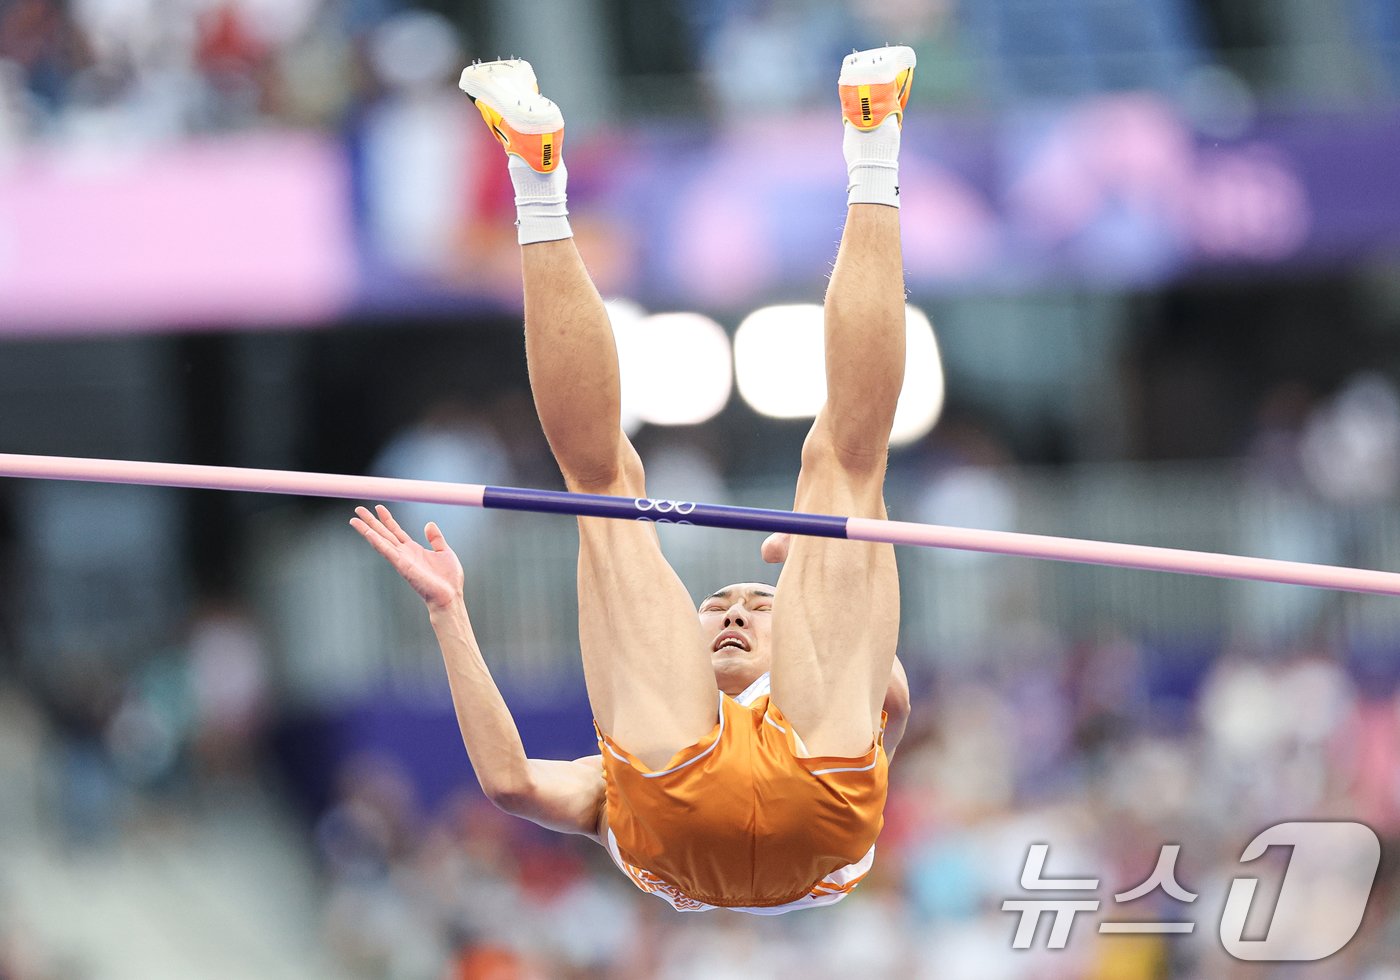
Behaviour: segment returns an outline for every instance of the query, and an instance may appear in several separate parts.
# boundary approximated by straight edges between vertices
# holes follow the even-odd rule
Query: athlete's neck
[[[717,688],[723,693],[731,697],[736,697],[741,694],[762,675],[762,671],[750,668],[743,670],[734,669],[716,671]]]

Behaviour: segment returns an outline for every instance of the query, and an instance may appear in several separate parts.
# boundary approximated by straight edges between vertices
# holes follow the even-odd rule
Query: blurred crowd
[[[1257,656],[1225,651],[1199,676],[1163,683],[1150,651],[1127,634],[1109,632],[1080,645],[1048,630],[1012,641],[1001,665],[919,672],[912,726],[897,755],[876,869],[851,898],[834,908],[770,919],[723,913],[681,914],[632,887],[593,843],[551,834],[497,811],[466,783],[443,804],[427,808],[404,769],[387,754],[367,752],[349,758],[336,775],[334,796],[310,829],[321,877],[321,941],[342,976],[370,980],[552,978],[958,977],[962,980],[1037,978],[1221,978],[1259,976],[1394,980],[1394,950],[1400,947],[1400,871],[1391,849],[1400,844],[1400,694],[1350,674],[1336,650],[1304,647]],[[78,732],[15,692],[6,693],[7,734],[28,717],[53,781],[40,822],[78,847],[111,847],[155,811],[173,829],[219,798],[258,743],[251,698],[234,708],[202,707],[199,696],[156,698],[189,714],[178,753],[147,753],[138,767],[129,747],[132,707],[158,685],[147,675],[123,693],[103,724]],[[1384,858],[1361,931],[1344,952],[1300,973],[1258,971],[1226,958],[1217,939],[1223,898],[1234,878],[1262,875],[1238,860],[1254,835],[1284,819],[1362,819],[1382,837]],[[1044,926],[1030,950],[1011,952],[1016,916],[1001,909],[1004,900],[1032,898],[1018,886],[1032,842],[1051,846],[1044,878],[1096,877],[1101,911],[1080,918],[1065,949],[1048,950]],[[76,980],[103,975],[41,944],[0,897],[0,976],[8,980]],[[247,657],[248,638],[226,619],[192,653],[181,681],[163,686],[198,691],[200,670]],[[1184,905],[1158,891],[1119,907],[1111,897],[1148,880],[1165,845],[1181,846],[1173,880],[1200,900]],[[1194,921],[1191,935],[1100,936],[1098,920]],[[1292,868],[1318,902],[1345,902],[1334,865]],[[1325,911],[1316,903],[1295,929],[1315,928]],[[157,773],[161,758],[187,759]],[[20,754],[5,741],[9,768]]]
[[[13,0],[0,9],[0,147],[37,136],[125,145],[269,124],[334,128],[382,94],[447,82],[465,57],[462,24],[399,0],[187,0],[163,4],[106,0]],[[899,41],[917,47],[923,67],[916,78],[921,103],[953,105],[998,98],[999,76],[984,64],[1006,54],[950,0],[883,2],[728,0],[724,3],[678,4],[668,10],[673,36],[642,41],[632,50],[603,25],[579,41],[605,50],[602,58],[624,74],[647,75],[656,90],[655,108],[716,108],[731,111],[758,104],[775,109],[807,108],[828,95],[830,67],[851,47]],[[678,78],[686,95],[670,100],[657,72]],[[641,13],[626,4],[608,14],[625,20]],[[672,64],[654,64],[657,50],[672,52]],[[1160,7],[1175,7],[1179,0],[1159,0]]]
[[[1241,83],[1286,95],[1280,71],[1324,98],[1376,97],[1400,68],[1400,20],[1386,0],[1354,0],[1334,5],[1239,3],[1224,11],[1188,0],[1044,0],[1035,4],[961,4],[954,0],[730,0],[715,3],[656,5],[632,2],[592,5],[577,42],[594,53],[563,72],[610,70],[645,81],[654,95],[652,111],[807,107],[828,91],[830,65],[851,47],[900,41],[919,50],[918,99],[922,105],[989,106],[1037,96],[1072,96],[1111,89],[1150,88],[1191,99],[1251,96]],[[513,14],[490,3],[454,10],[452,20],[425,3],[391,0],[11,0],[0,8],[0,146],[30,136],[85,137],[119,144],[269,124],[333,128],[380,94],[448,81],[467,55],[509,55],[492,50]],[[608,100],[607,86],[591,77],[582,89]],[[1316,60],[1344,58],[1346,76]]]
[[[165,141],[204,133],[234,131],[260,125],[335,127],[351,110],[387,86],[410,85],[428,72],[435,85],[462,57],[454,27],[440,15],[403,9],[394,0],[177,0],[173,3],[79,0],[14,0],[0,7],[0,146],[35,137],[123,145]]]
[[[465,51],[462,23],[398,0],[187,0],[163,4],[106,0],[13,0],[0,9],[0,147],[37,137],[126,145],[266,125],[335,128],[380,96],[448,82],[469,52],[489,56],[508,52]],[[1020,60],[1093,56],[1097,49],[1065,50],[1040,21],[992,20],[953,1],[731,0],[718,4],[678,4],[650,17],[670,17],[672,36],[624,43],[603,23],[577,40],[600,50],[599,64],[612,63],[622,74],[646,78],[655,92],[653,109],[713,107],[731,112],[758,104],[777,110],[826,105],[830,68],[850,47],[899,41],[915,46],[921,57],[917,98],[926,105],[992,104],[1017,91]],[[1113,58],[1118,44],[1193,46],[1183,28],[1153,29],[1142,36],[1110,34],[1094,42]],[[1172,24],[1182,19],[1181,0],[1157,0],[1145,6],[1125,2],[1126,15]],[[1113,81],[1094,73],[1056,71],[1082,92]],[[1057,16],[1081,21],[1096,16],[1091,6],[1070,2]],[[625,4],[597,14],[624,22],[645,13]],[[657,63],[658,51],[671,52],[670,64]],[[473,37],[473,47],[491,43],[490,37]],[[674,84],[686,95],[669,97]]]
[[[137,655],[97,647],[47,652],[48,659],[17,663],[0,660],[0,980],[79,980],[107,975],[73,944],[48,942],[45,930],[35,928],[33,864],[19,858],[50,855],[76,869],[128,851],[143,834],[183,836],[213,815],[236,813],[270,791],[266,736],[276,717],[267,654],[257,627],[240,603],[221,601],[202,604],[179,637]],[[44,909],[46,917],[71,915],[75,936],[87,930],[79,922],[92,911]],[[59,902],[61,874],[55,873],[49,899]]]
[[[922,105],[989,107],[1040,97],[1072,97],[1103,90],[1154,89],[1189,103],[1206,98],[1250,101],[1252,88],[1286,99],[1301,81],[1305,96],[1342,101],[1393,94],[1400,71],[1400,17],[1386,0],[1352,0],[1340,5],[1237,3],[1224,10],[1188,0],[1043,0],[1037,3],[961,4],[953,0],[752,0],[660,5],[628,1],[591,5],[576,43],[591,54],[573,65],[552,66],[553,77],[606,102],[595,112],[636,112],[642,106],[621,103],[597,72],[607,69],[648,85],[652,111],[740,110],[757,105],[777,110],[826,105],[831,65],[852,47],[900,41],[918,49],[917,98]],[[446,84],[468,56],[495,57],[512,16],[504,3],[464,6],[448,18],[425,3],[389,0],[11,0],[0,7],[0,148],[34,137],[93,140],[119,145],[267,125],[337,128],[384,95]],[[576,117],[588,123],[590,110],[579,106]]]
[[[0,9],[0,146],[32,137],[87,139],[120,145],[271,124],[332,128],[386,91],[403,91],[426,82],[441,86],[465,59],[461,27],[440,14],[394,0],[186,0],[162,4],[102,0],[14,0]],[[804,106],[829,89],[830,67],[851,44],[884,43],[894,36],[923,50],[930,70],[920,73],[921,98],[967,96],[966,64],[952,55],[957,45],[953,0],[918,0],[912,3],[740,2],[677,5],[678,24],[695,56],[680,54],[671,69],[690,69],[721,107],[751,105],[755,99],[776,109]],[[580,41],[611,46],[607,30]],[[619,51],[606,59],[627,62],[629,52]]]
[[[38,143],[103,149],[144,147],[256,129],[337,131],[363,135],[365,178],[375,185],[381,164],[400,175],[407,166],[430,191],[398,190],[431,202],[416,209],[468,213],[477,205],[457,199],[471,182],[472,156],[456,136],[468,121],[450,84],[468,56],[505,56],[497,40],[475,26],[492,22],[483,11],[456,11],[457,19],[403,0],[12,0],[0,6],[0,154]],[[591,103],[573,104],[574,138],[612,117],[670,109],[729,118],[758,104],[777,110],[827,105],[831,67],[852,44],[878,44],[897,36],[923,51],[929,68],[919,74],[920,99],[953,103],[972,97],[968,62],[954,53],[960,43],[952,0],[917,0],[911,3],[743,2],[674,5],[661,15],[669,36],[624,45],[608,23],[641,16],[640,4],[598,5],[576,44],[593,52],[576,63],[557,58],[545,71],[554,90],[592,93]],[[431,219],[403,204],[408,216],[382,232],[420,252],[436,247]],[[605,65],[648,86],[653,94],[645,100],[623,100],[599,72]]]

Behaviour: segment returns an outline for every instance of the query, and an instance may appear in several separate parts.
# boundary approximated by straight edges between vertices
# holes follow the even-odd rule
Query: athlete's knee
[[[589,470],[578,469],[564,472],[565,483],[568,489],[575,492],[623,496],[645,496],[645,472],[639,455],[625,434],[619,431],[617,451],[612,457],[604,460]]]
[[[802,454],[802,466],[805,473],[816,474],[830,472],[854,484],[878,487],[882,485],[888,456],[888,429],[881,434],[880,430],[869,431],[853,426],[842,426],[828,405],[823,409],[804,442]]]

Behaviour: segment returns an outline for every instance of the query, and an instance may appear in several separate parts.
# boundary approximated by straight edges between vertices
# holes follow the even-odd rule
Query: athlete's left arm
[[[886,694],[883,707],[888,716],[884,736],[884,744],[887,757],[892,759],[896,748],[903,736],[910,712],[911,701],[907,675],[901,661],[896,657],[892,669],[890,682]]]

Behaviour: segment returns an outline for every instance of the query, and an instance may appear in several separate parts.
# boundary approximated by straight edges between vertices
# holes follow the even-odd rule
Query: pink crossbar
[[[197,488],[375,500],[408,501],[691,524],[763,531],[784,531],[883,543],[976,551],[1033,558],[1308,586],[1400,596],[1400,573],[1100,541],[862,518],[851,518],[665,500],[635,499],[554,491],[288,471],[128,461],[0,454],[0,476]]]
[[[28,455],[0,454],[0,476],[12,477],[210,489],[371,500],[409,501],[481,507],[485,486],[439,482],[202,465]]]
[[[847,525],[847,539],[982,552],[1052,560],[1297,585],[1387,595],[1400,595],[1400,573],[1188,550],[1029,534],[860,518],[850,518]]]

